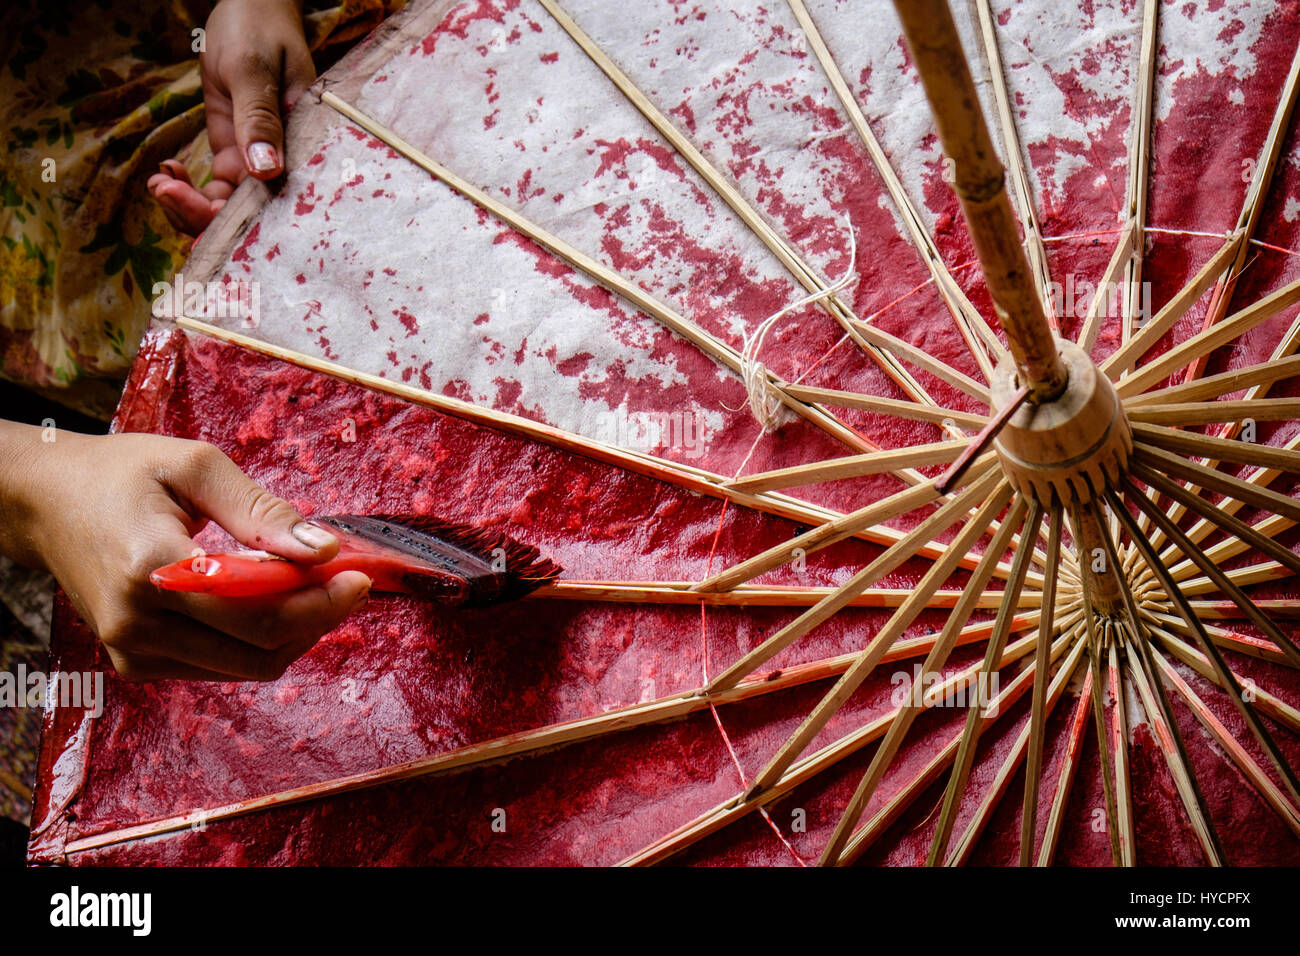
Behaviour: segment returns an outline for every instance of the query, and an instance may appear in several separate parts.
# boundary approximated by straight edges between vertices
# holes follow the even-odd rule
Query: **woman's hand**
[[[182,163],[170,159],[147,184],[174,227],[193,235],[203,230],[246,175],[268,180],[284,172],[282,116],[315,79],[315,72],[303,31],[300,3],[295,0],[221,0],[206,22],[204,39],[205,49],[200,55],[208,134],[213,155],[212,180],[200,189],[193,186]]]
[[[371,581],[359,572],[341,572],[324,585],[273,598],[238,599],[160,591],[148,581],[151,570],[194,554],[193,535],[212,519],[246,545],[301,562],[322,562],[336,555],[339,541],[326,531],[304,521],[294,508],[255,485],[232,461],[211,444],[151,435],[86,436],[59,431],[54,442],[41,442],[41,429],[0,421],[0,544],[0,549],[21,562],[49,569],[102,641],[118,673],[130,679],[272,680],[366,600]]]

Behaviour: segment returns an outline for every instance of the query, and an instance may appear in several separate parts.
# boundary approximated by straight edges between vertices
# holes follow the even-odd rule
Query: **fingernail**
[[[279,168],[279,161],[276,150],[271,144],[259,141],[250,144],[246,151],[247,160],[253,172],[272,172]]]
[[[300,521],[292,527],[291,532],[298,541],[315,550],[319,550],[330,544],[334,539],[333,535],[321,528],[306,521]]]

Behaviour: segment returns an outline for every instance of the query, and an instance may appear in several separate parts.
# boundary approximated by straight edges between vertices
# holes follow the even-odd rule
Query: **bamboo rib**
[[[1300,648],[1287,638],[1266,614],[1257,608],[1245,593],[1197,547],[1189,542],[1178,527],[1159,508],[1149,504],[1149,500],[1126,480],[1125,491],[1131,497],[1139,497],[1138,506],[1147,512],[1170,540],[1177,542],[1179,546],[1212,582],[1231,599],[1256,626],[1285,654],[1290,658],[1295,666],[1300,667]]]
[[[794,383],[787,386],[786,391],[793,397],[806,402],[858,409],[905,419],[944,425],[950,422],[954,425],[978,430],[987,422],[988,416],[907,402],[854,392],[816,387]]]
[[[1128,213],[1135,226],[1135,234],[1145,238],[1149,184],[1150,151],[1154,97],[1159,0],[1145,0],[1141,32],[1141,48],[1133,112],[1135,133],[1130,139],[1128,197]],[[1145,246],[1144,238],[1126,266],[1121,327],[1121,341],[1129,341],[1132,334],[1133,319],[1140,293]]]
[[[703,591],[727,590],[795,559],[798,550],[806,555],[852,536],[856,533],[912,511],[937,499],[939,495],[932,485],[922,485],[904,490],[830,521],[824,522],[806,532],[735,565],[696,585],[696,590]],[[993,469],[996,460],[990,455],[982,462],[977,462],[965,477],[973,485],[980,484]]]
[[[866,120],[857,101],[802,0],[787,0],[831,86],[868,153],[925,264],[968,347],[987,381],[991,379],[993,367],[987,349],[998,359],[1007,351],[989,325],[970,302],[945,265],[937,247],[924,226],[918,210],[911,200]]]
[[[649,724],[674,720],[716,705],[746,700],[839,675],[852,665],[856,654],[847,654],[786,668],[778,673],[749,679],[726,691],[710,696],[698,688],[594,715],[500,737],[403,763],[238,801],[224,806],[197,810],[128,827],[96,833],[69,842],[64,851],[70,855],[115,844],[134,841],[189,829],[194,822],[214,822],[428,775],[440,775],[541,750],[550,749]],[[906,649],[909,654],[928,650],[933,642],[924,638],[921,644]]]
[[[1282,474],[1280,470],[1260,469],[1248,474],[1244,480],[1253,485],[1266,486]],[[1218,527],[1215,523],[1202,519],[1193,525],[1188,531],[1189,538],[1198,543]],[[1257,529],[1264,533],[1272,534],[1292,524],[1289,520],[1276,515],[1257,524]],[[1235,514],[1245,504],[1234,497],[1226,497],[1217,504],[1221,511]],[[1162,551],[1162,559],[1167,565],[1171,564],[1178,551],[1175,547],[1169,546]],[[1300,449],[1300,434],[1298,434],[1281,447],[1288,452]],[[1153,543],[1159,546],[1159,540],[1153,537]]]
[[[1270,360],[1274,362],[1284,362],[1300,345],[1300,317],[1297,317],[1275,347]],[[1254,385],[1246,392],[1244,399],[1248,401],[1262,398],[1271,387],[1271,382]],[[1236,438],[1244,422],[1233,421],[1220,430],[1219,438],[1226,439]],[[1170,511],[1170,515],[1176,522],[1181,519],[1183,512],[1180,506],[1176,506]],[[1192,368],[1199,375],[1203,370],[1203,365],[1197,365]],[[1218,462],[1206,460],[1205,464],[1210,467],[1217,467]],[[1295,438],[1287,444],[1288,449],[1294,448]],[[1186,380],[1190,381],[1195,377],[1189,372]]]
[[[1162,671],[1164,677],[1178,692],[1192,712],[1213,737],[1227,756],[1240,770],[1265,801],[1292,831],[1296,836],[1300,838],[1300,814],[1259,765],[1170,663],[1158,655],[1156,660]]]
[[[1300,301],[1300,280],[1291,283],[1236,313],[1222,322],[1197,333],[1119,382],[1116,389],[1121,398],[1126,399],[1143,391],[1189,365],[1197,358],[1229,342]]]
[[[1098,366],[1113,380],[1117,380],[1125,373],[1174,326],[1214,283],[1235,256],[1244,239],[1238,232],[1230,235],[1220,247],[1184,287],[1137,332]]]
[[[1214,437],[1167,427],[1135,422],[1133,429],[1135,440],[1177,454],[1189,457],[1194,456],[1254,465],[1286,472],[1300,473],[1300,452],[1296,449]]]
[[[945,859],[959,801],[965,790],[983,722],[977,702],[972,702],[969,707],[966,722],[946,789],[942,807],[927,859],[927,866],[936,866]],[[1000,658],[1010,632],[1014,609],[1019,606],[1025,573],[1028,569],[1028,548],[1023,548],[1017,551],[980,670],[981,679],[987,681],[995,664]],[[1032,500],[1022,537],[1036,537],[1042,522],[1042,507],[1037,501]]]
[[[1263,211],[1264,202],[1282,152],[1293,109],[1300,89],[1300,45],[1298,45],[1287,77],[1283,84],[1267,136],[1250,182],[1237,224],[1237,231],[1248,239],[1253,236]],[[1203,328],[1207,330],[1222,320],[1233,295],[1238,278],[1246,266],[1248,245],[1243,242],[1234,260],[1219,282],[1205,317]],[[1202,374],[1209,353],[1203,353],[1191,364],[1186,377],[1189,382]]]
[[[999,483],[976,514],[968,520],[954,541],[948,556],[935,562],[918,584],[912,599],[904,603],[858,655],[858,659],[814,708],[791,736],[778,750],[751,786],[746,796],[750,797],[772,786],[875,667],[881,656],[914,619],[930,596],[955,568],[954,554],[969,550],[986,531],[994,517],[1005,507],[1012,495],[1010,487],[999,475]]]
[[[1147,694],[1154,690],[1154,708],[1145,703],[1148,715],[1156,726],[1158,739],[1189,815],[1211,865],[1222,865],[1224,855],[1216,833],[1209,823],[1210,817],[1205,799],[1198,782],[1188,769],[1190,765],[1185,745],[1163,686],[1156,680],[1146,688]],[[1130,640],[1126,642],[1126,656],[1131,659],[1135,649],[1139,666],[1135,669],[1130,662],[1129,671],[1139,680],[1144,674],[1155,675],[1156,669],[1140,613],[1125,575],[1116,575],[1120,585],[1120,592]],[[1108,530],[1103,528],[1101,538],[1108,562],[1114,567],[1120,567],[1115,544]],[[1107,500],[1112,509],[1124,507],[1114,492],[1108,492]],[[1132,521],[1126,509],[1119,521],[1126,523]],[[1137,490],[1126,480],[1125,489],[1131,494]],[[1144,692],[1139,685],[1139,695]]]
[[[905,787],[896,794],[860,829],[853,834],[840,857],[841,865],[848,865],[856,861],[889,827],[893,825],[911,804],[926,792],[929,786],[953,760],[959,738],[953,737]],[[1060,670],[1049,694],[1049,706],[1054,706],[1068,679],[1060,679],[1063,672],[1073,672],[1083,648],[1076,643],[1072,644],[1068,636],[1054,642],[1049,659],[1054,663],[1068,646],[1072,647],[1070,653]],[[1018,683],[1022,676],[1035,677],[1037,672],[1031,667],[1016,678]],[[999,697],[994,703],[1000,706],[1006,706]],[[993,723],[986,718],[984,722]]]
[[[1042,752],[1045,733],[1045,712],[1047,681],[1045,664],[1056,601],[1056,567],[1060,564],[1062,519],[1062,508],[1055,507],[1050,516],[1048,553],[1049,569],[1045,579],[1044,598],[1040,610],[1039,636],[1036,658],[1038,667],[1032,699],[1028,758],[1021,823],[1020,862],[1021,867],[1029,866],[1032,859],[1036,834],[1039,783],[1042,769]]]
[[[1091,708],[1091,691],[1093,675],[1090,669],[1084,672],[1084,683],[1071,720],[1064,753],[1037,863],[1039,867],[1051,866],[1055,856],[1064,819],[1065,811],[1081,759],[1084,736],[1086,732],[1088,715]]]
[[[894,6],[910,52],[930,104],[939,138],[951,163],[953,183],[978,258],[1022,386],[1029,386],[1033,403],[1056,399],[1066,387],[1066,369],[1030,274],[1029,265],[1019,239],[1019,231],[1005,187],[1005,171],[995,154],[955,23],[946,0],[895,0]]]
[[[1205,488],[1237,499],[1295,521],[1300,521],[1300,502],[1265,487],[1258,486],[1230,475],[1207,468],[1192,461],[1146,445],[1135,445],[1134,455],[1142,463]]]
[[[1220,843],[1191,773],[1185,761],[1185,756],[1175,741],[1176,729],[1168,723],[1162,707],[1157,701],[1151,685],[1160,686],[1158,673],[1148,675],[1144,660],[1129,655],[1129,672],[1143,704],[1144,709],[1155,731],[1154,735],[1164,758],[1189,821],[1208,863],[1212,866],[1223,866],[1225,861]],[[1134,641],[1143,640],[1140,635],[1134,635]]]
[[[1011,749],[1004,759],[987,792],[967,825],[945,865],[954,866],[966,864],[998,805],[1005,795],[1025,753],[1029,737],[1029,726],[1023,726]],[[1084,650],[1084,643],[1075,640],[1070,654],[1059,669],[1047,696],[1047,710],[1053,709],[1065,687],[1073,676]],[[1062,642],[1069,643],[1073,638],[1071,633]]]
[[[752,607],[811,607],[838,589],[830,586],[781,586],[759,587],[742,585],[726,591],[697,591],[692,581],[669,581],[653,582],[565,579],[551,582],[528,595],[528,599],[542,599],[639,604],[690,605]],[[849,607],[889,608],[898,606],[912,592],[905,588],[868,588],[848,603]],[[933,608],[951,608],[964,592],[958,589],[939,589],[929,606]],[[977,599],[979,609],[996,609],[1002,600],[1003,591],[985,591]],[[1037,608],[1042,597],[1038,591],[1023,594],[1021,605],[1026,609]]]
[[[910,558],[916,544],[944,531],[963,518],[974,503],[984,500],[1002,480],[997,474],[991,474],[943,506],[896,545],[887,550],[819,603],[779,630],[715,677],[709,686],[711,692],[732,686],[745,676],[837,613],[860,591],[870,586]],[[911,605],[914,596],[909,596],[899,608]]]
[[[450,188],[610,291],[629,302],[737,375],[742,375],[743,359],[735,349],[719,340],[695,323],[652,296],[637,284],[592,258],[465,180],[374,119],[327,90],[320,98],[348,120],[401,154]],[[763,369],[765,381],[785,406],[828,434],[857,451],[874,451],[876,446],[821,408],[795,400],[784,391],[785,382],[769,370]],[[919,475],[902,473],[898,476],[912,484],[925,480]]]
[[[1148,404],[1169,404],[1207,400],[1254,386],[1270,384],[1300,375],[1300,356],[1287,356],[1206,377],[1133,396],[1124,403],[1126,408],[1131,411]]]
[[[809,293],[826,293],[830,286],[798,254],[792,245],[774,229],[739,191],[633,82],[555,0],[538,0],[550,15],[639,112],[648,120],[682,158],[688,162]],[[872,357],[900,388],[922,406],[938,407],[933,398],[891,354],[864,340],[851,324],[852,310],[833,293],[819,303],[868,355]]]
[[[1115,287],[1120,272],[1126,268],[1129,261],[1136,253],[1136,243],[1142,239],[1137,232],[1135,224],[1130,218],[1120,235],[1115,250],[1103,274],[1102,281],[1088,308],[1077,339],[1077,344],[1087,354],[1091,355],[1099,333],[1107,304],[1107,296],[1102,294],[1107,290]]]
[[[838,865],[841,853],[884,774],[888,771],[915,718],[923,708],[923,701],[916,699],[930,674],[938,674],[950,655],[957,632],[965,625],[974,609],[973,597],[987,585],[994,565],[1009,546],[1012,535],[1024,520],[1028,504],[1017,494],[1010,513],[986,550],[981,563],[972,575],[967,594],[950,615],[938,640],[922,664],[919,681],[913,685],[911,697],[897,713],[853,796],[850,800],[821,856],[821,865]],[[1046,625],[1050,630],[1055,601],[1055,569],[1057,562],[1050,559],[1054,553],[1049,546],[1048,584],[1044,594],[1044,608],[1053,607],[1041,616],[1036,663],[1039,680],[1046,665],[1046,648],[1052,637],[1041,629]]]
[[[987,387],[933,357],[923,350],[875,326],[868,321],[854,320],[852,325],[866,340],[897,355],[905,361],[945,382],[986,406],[992,401]]]
[[[1059,334],[1060,328],[1050,290],[1051,279],[1048,256],[1030,187],[1022,149],[1006,83],[1006,77],[989,0],[978,0],[975,4],[983,46],[988,63],[999,127],[1002,134],[1006,165],[1011,182],[1011,192],[1024,233],[1024,246],[1032,277],[1041,299],[1043,311],[1053,331]]]
[[[899,468],[915,468],[939,464],[946,464],[957,458],[970,444],[970,438],[951,441],[911,446],[825,460],[752,474],[731,481],[728,486],[735,490],[753,493],[849,478],[891,473]]]
[[[1131,421],[1159,425],[1174,425],[1193,426],[1224,422],[1239,422],[1246,419],[1262,421],[1290,420],[1300,416],[1300,399],[1288,398],[1229,400],[1145,405],[1130,409],[1128,414]]]
[[[658,863],[759,808],[768,805],[883,735],[896,710],[889,712],[794,763],[775,786],[750,798],[741,793],[712,808],[623,861],[622,865],[651,865]],[[1032,662],[993,701],[983,719],[990,723],[1002,715],[1027,687],[1032,676]],[[973,664],[946,680],[932,692],[931,699],[937,702],[946,701],[959,690],[968,687],[979,666]],[[1032,632],[1007,648],[997,666],[1001,670],[1032,652],[1035,636]]]
[[[183,329],[354,384],[508,433],[538,441],[680,487],[756,510],[817,527],[848,517],[837,512],[779,493],[746,494],[727,488],[728,478],[712,472],[629,449],[622,448],[518,416],[477,405],[361,371],[187,317],[174,320]],[[836,538],[859,537],[887,546],[901,540],[903,534],[882,524],[867,522]],[[923,498],[933,497],[932,485],[928,483],[907,489]],[[922,554],[933,557],[943,550],[926,544]],[[963,567],[974,567],[976,561],[967,557]],[[981,468],[985,470],[993,466],[992,456]]]
[[[1289,658],[1276,648],[1273,642],[1250,635],[1243,635],[1231,630],[1202,621],[1201,626],[1218,647],[1269,662],[1289,667],[1294,667]],[[1153,606],[1143,607],[1144,618],[1149,624],[1157,623],[1194,639],[1194,631],[1181,618],[1165,612],[1166,602],[1162,601]]]
[[[1201,650],[1212,663],[1224,686],[1229,688],[1234,704],[1284,780],[1293,799],[1300,801],[1300,784],[1285,758],[1251,706],[1243,697],[1242,690],[1213,642],[1191,610],[1182,594],[1127,510],[1115,497],[1113,492],[1108,494],[1112,509],[1126,528],[1132,540],[1142,552],[1147,564],[1155,572],[1172,603],[1192,630]],[[1161,511],[1146,501],[1145,496],[1135,496],[1136,503],[1158,524],[1168,520]]]
[[[1157,625],[1152,625],[1152,630],[1169,652],[1206,679],[1230,694],[1234,693],[1219,675],[1214,665],[1204,654]],[[1265,714],[1294,733],[1300,733],[1300,710],[1278,698],[1262,687],[1252,686],[1251,691],[1256,706]],[[1236,672],[1231,672],[1235,686],[1240,687],[1245,681]]]
[[[1089,653],[1089,670],[1091,690],[1091,709],[1093,713],[1099,753],[1106,814],[1108,839],[1113,866],[1124,865],[1120,844],[1120,821],[1114,772],[1107,740],[1106,711],[1103,695],[1105,691],[1101,663],[1103,650],[1096,617],[1092,609],[1096,606],[1091,591],[1093,582],[1087,573],[1081,575],[1080,583],[1085,611],[1083,615]],[[1080,529],[1084,519],[1078,501],[1071,503],[1071,518],[1076,550],[1080,551],[1079,561],[1083,560]]]
[[[1113,704],[1112,711],[1110,747],[1114,760],[1114,777],[1116,789],[1117,829],[1121,866],[1130,867],[1136,866],[1136,843],[1128,760],[1127,704],[1125,698],[1116,643],[1113,639],[1106,640],[1108,655],[1107,682]]]

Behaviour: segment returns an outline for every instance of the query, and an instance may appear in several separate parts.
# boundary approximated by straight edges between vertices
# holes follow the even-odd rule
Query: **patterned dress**
[[[106,420],[115,407],[122,382],[150,316],[153,283],[166,280],[182,265],[191,241],[170,225],[146,188],[163,159],[179,158],[199,186],[211,176],[195,33],[205,22],[214,4],[189,0],[67,2],[19,0],[0,6],[0,222],[0,376],[78,410]],[[0,558],[0,672],[43,671],[48,643],[50,584]],[[40,710],[8,708],[0,712],[0,816],[27,823],[34,777]],[[340,5],[308,1],[303,23],[318,71],[322,71],[405,0],[348,0]]]
[[[0,77],[0,155],[0,376],[103,419],[111,414],[123,379],[150,314],[150,289],[182,266],[189,240],[171,227],[145,185],[164,159],[179,157],[197,185],[209,179],[210,164],[197,53],[199,33],[214,4],[192,0],[61,2],[20,0],[0,8],[0,50],[5,55]],[[305,30],[320,71],[397,8],[404,0],[347,0],[342,5],[306,3]]]

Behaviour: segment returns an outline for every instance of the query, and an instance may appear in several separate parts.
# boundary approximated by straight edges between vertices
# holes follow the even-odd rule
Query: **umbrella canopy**
[[[1133,475],[1162,494],[1159,513],[1106,516],[1103,554],[1075,558],[1072,514],[1053,522],[1000,486],[1000,468],[978,462],[946,498],[933,483],[987,422],[1002,336],[914,67],[890,6],[841,3],[638,5],[539,2],[411,5],[325,77],[290,122],[287,179],[274,194],[249,180],[198,245],[138,357],[115,427],[208,439],[305,513],[421,512],[508,529],[567,568],[560,584],[507,609],[444,611],[401,598],[371,602],[272,685],[109,682],[104,712],[61,706],[47,715],[31,857],[75,863],[641,862],[810,863],[842,837],[840,861],[1013,863],[1022,856],[1063,863],[1296,862],[1300,819],[1288,769],[1300,758],[1289,564],[1256,537],[1293,541],[1286,504],[1248,490],[1289,492],[1295,411],[1261,404],[1208,409],[1190,403],[1291,394],[1297,202],[1290,119],[1300,25],[1292,5],[978,3],[956,18],[1021,220],[1028,260],[1050,321],[1115,379],[1139,443]],[[54,643],[60,671],[105,669],[92,634],[63,606]],[[1122,567],[1134,603],[1106,616],[1085,613],[1091,561]],[[1204,503],[1249,524],[1233,533],[1157,482],[1165,474],[1208,490]],[[1175,550],[1186,533],[1233,575],[1226,584]],[[1271,634],[1224,589],[1241,584],[1281,631]],[[1233,457],[1196,436],[1247,437],[1254,455]],[[1182,456],[1228,459],[1217,480],[1188,469]]]

